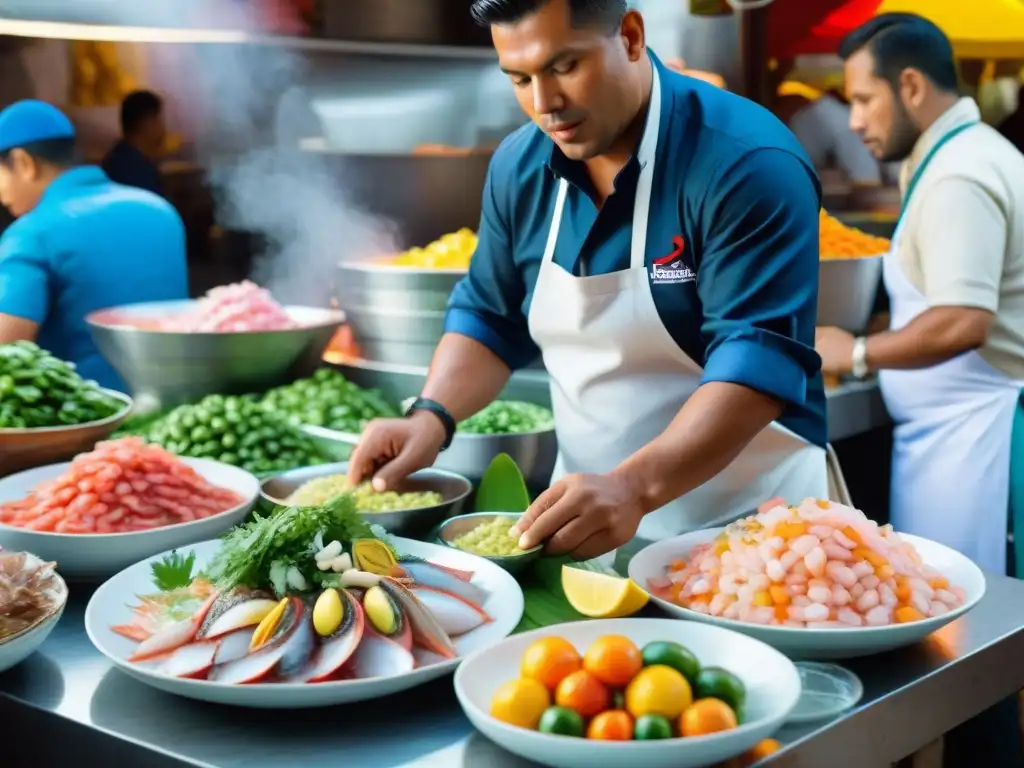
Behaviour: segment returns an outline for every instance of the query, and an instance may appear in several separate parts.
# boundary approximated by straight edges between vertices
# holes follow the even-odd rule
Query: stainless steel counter
[[[889,424],[891,420],[885,407],[877,381],[871,380],[862,382],[845,383],[827,392],[827,407],[829,442],[835,443],[841,440],[868,432],[879,427]]]
[[[476,734],[461,713],[451,688],[451,678],[379,701],[301,712],[252,711],[201,704],[152,690],[113,668],[90,644],[81,626],[90,588],[72,587],[73,598],[61,622],[40,651],[19,667],[0,676],[0,721],[24,737],[5,739],[5,766],[67,765],[86,756],[97,765],[112,765],[114,760],[155,768],[199,765],[220,768],[334,767],[341,764],[370,768],[526,768],[532,765],[506,753]],[[779,736],[786,748],[764,764],[773,768],[885,768],[1024,686],[1024,582],[990,576],[986,596],[973,612],[915,647],[846,663],[864,681],[865,697],[857,708],[831,721],[784,729]],[[19,761],[18,744],[31,744],[32,757]]]

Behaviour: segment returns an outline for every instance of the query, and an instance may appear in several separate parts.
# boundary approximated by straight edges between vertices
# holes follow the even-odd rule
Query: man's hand
[[[406,418],[374,420],[366,426],[350,459],[348,477],[353,486],[372,478],[372,487],[377,491],[393,490],[396,484],[417,470],[431,466],[436,459],[444,442],[445,434],[444,426],[437,416],[425,411],[419,411]]]
[[[816,330],[815,348],[822,359],[822,371],[824,375],[840,376],[852,373],[853,351],[855,336],[837,327],[821,327]]]
[[[547,553],[555,555],[568,553],[577,560],[588,560],[610,552],[627,543],[635,536],[644,513],[638,494],[620,475],[567,475],[537,498],[515,526],[515,531],[520,534],[519,547],[529,549],[547,541]]]

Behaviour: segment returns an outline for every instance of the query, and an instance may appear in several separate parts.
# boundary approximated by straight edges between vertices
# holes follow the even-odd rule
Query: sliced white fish
[[[218,642],[202,642],[187,645],[180,647],[164,660],[158,668],[158,672],[171,677],[188,678],[202,677],[214,664],[214,660],[218,650]]]
[[[355,678],[359,679],[396,676],[412,671],[416,665],[413,655],[397,643],[390,640],[371,630],[365,632],[353,658],[352,671]]]
[[[225,664],[242,658],[248,654],[254,629],[246,628],[224,635],[218,639],[216,655],[214,659],[214,664]]]
[[[441,590],[413,585],[412,592],[433,616],[450,638],[467,633],[490,621],[490,617],[480,609],[455,595]]]
[[[247,627],[255,627],[276,607],[277,601],[268,599],[258,598],[240,602],[226,610],[211,623],[203,628],[200,634],[203,639],[212,639],[231,632]]]
[[[485,603],[489,595],[482,587],[470,581],[462,580],[448,571],[428,561],[413,560],[399,561],[399,566],[419,585],[440,589],[454,594],[479,607]]]

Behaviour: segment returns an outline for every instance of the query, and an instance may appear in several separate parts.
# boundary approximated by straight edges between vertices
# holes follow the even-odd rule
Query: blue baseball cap
[[[0,153],[41,141],[64,139],[74,139],[76,134],[74,126],[64,113],[48,103],[36,100],[21,100],[0,111]]]

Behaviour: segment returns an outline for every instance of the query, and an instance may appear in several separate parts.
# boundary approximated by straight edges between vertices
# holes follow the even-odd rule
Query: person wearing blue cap
[[[76,364],[81,375],[110,388],[126,391],[124,383],[96,348],[84,318],[96,310],[132,303],[188,299],[185,227],[172,205],[151,192],[113,183],[97,165],[76,165],[76,132],[69,118],[59,110],[44,102],[25,99],[0,111],[0,202],[18,219],[0,236],[0,344],[21,340],[33,340],[55,355]]]

